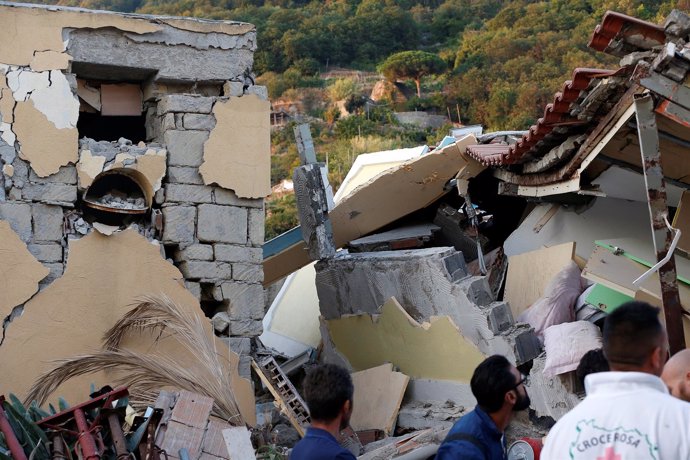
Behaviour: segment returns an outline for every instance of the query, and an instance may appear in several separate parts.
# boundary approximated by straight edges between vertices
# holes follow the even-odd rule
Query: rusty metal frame
[[[654,98],[651,94],[635,95],[634,103],[643,169],[652,229],[654,247],[658,261],[662,261],[666,256],[673,238],[673,233],[667,227],[668,209],[664,178],[659,145],[659,135],[656,122]],[[664,316],[668,335],[669,349],[672,355],[685,348],[685,342],[676,272],[675,259],[672,254],[669,261],[659,268],[659,277],[660,281]]]

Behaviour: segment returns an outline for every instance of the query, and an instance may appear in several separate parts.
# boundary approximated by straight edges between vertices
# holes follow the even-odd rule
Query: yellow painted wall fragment
[[[27,301],[38,289],[38,282],[48,275],[49,269],[36,260],[19,237],[11,228],[7,221],[0,220],[0,269],[0,321],[11,313],[13,308]]]
[[[451,319],[447,316],[432,318],[430,323],[420,324],[407,314],[394,297],[381,306],[381,315],[354,315],[326,321],[331,338],[337,350],[346,357],[354,369],[358,371],[377,366],[389,362],[399,368],[401,372],[411,377],[469,382],[475,368],[485,358],[475,345],[465,339]]]
[[[49,50],[50,51],[36,51],[30,65],[31,69],[35,72],[54,70],[63,70],[68,69],[71,56],[67,53]]]
[[[270,181],[270,103],[254,95],[246,95],[239,98],[232,97],[225,101],[219,101],[214,104],[213,111],[216,121],[216,126],[204,145],[204,162],[199,169],[205,184],[215,183],[224,188],[234,190],[239,197],[250,198],[261,198],[271,194]]]
[[[34,107],[33,103],[20,101],[15,108],[15,121],[13,128],[21,147],[19,157],[30,162],[32,168],[38,176],[43,177],[57,173],[60,167],[78,161],[78,128],[57,129],[53,123],[47,119],[45,115]]]
[[[53,367],[52,361],[98,350],[101,346],[103,334],[131,309],[140,297],[147,294],[163,294],[205,322],[207,334],[214,337],[211,323],[205,318],[197,300],[182,285],[183,275],[170,263],[161,257],[159,247],[151,243],[132,229],[106,236],[94,231],[81,239],[70,241],[69,256],[64,274],[25,305],[24,314],[13,321],[7,329],[4,343],[0,347],[0,369],[17,370],[21,371],[0,372],[0,394],[14,393],[23,398],[33,382],[39,375]],[[173,340],[165,339],[156,345],[151,335],[143,333],[129,336],[122,346],[129,349],[172,354],[177,361],[183,363],[203,381],[205,375],[203,369],[190,353]],[[256,419],[252,384],[237,374],[238,357],[220,339],[214,338],[218,353],[231,363],[233,388],[241,412],[246,421],[253,425]],[[112,383],[112,374],[97,373],[73,379],[54,392],[53,399],[62,394],[71,404],[87,399],[91,381],[97,386]]]

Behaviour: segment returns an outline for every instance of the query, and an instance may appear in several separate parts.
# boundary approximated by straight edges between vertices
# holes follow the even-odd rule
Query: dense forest
[[[273,101],[297,100],[311,123],[318,153],[328,158],[332,181],[337,187],[357,153],[437,142],[447,130],[424,130],[398,125],[391,113],[397,110],[424,110],[449,116],[449,121],[484,125],[486,130],[525,129],[539,117],[544,106],[576,67],[616,67],[616,60],[586,48],[589,37],[607,9],[660,23],[673,8],[688,9],[690,1],[588,0],[510,1],[494,0],[86,0],[33,1],[33,2],[140,13],[189,16],[250,22],[257,26],[258,40],[254,69],[260,83],[266,85]],[[331,69],[358,70],[377,79],[387,75],[386,60],[403,51],[421,51],[435,55],[434,71],[416,79],[421,88],[411,79],[407,82],[411,90],[403,101],[390,95],[389,102],[370,108],[365,102],[374,84],[365,78],[322,78]],[[274,184],[289,176],[297,161],[290,126],[274,132],[272,179]],[[268,202],[268,237],[295,224],[291,197]]]

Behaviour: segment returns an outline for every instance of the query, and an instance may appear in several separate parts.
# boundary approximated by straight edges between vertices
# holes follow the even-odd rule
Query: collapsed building
[[[360,157],[334,197],[304,127],[296,132],[303,164],[293,177],[303,226],[263,245],[263,197],[270,193],[270,108],[264,88],[254,85],[251,71],[256,31],[250,24],[121,14],[0,2],[0,42],[15,44],[0,50],[0,284],[0,314],[3,318],[0,367],[16,371],[0,374],[0,394],[27,395],[34,381],[61,361],[101,347],[103,335],[150,295],[163,295],[203,325],[203,336],[218,349],[238,412],[220,423],[212,417],[213,400],[183,392],[161,394],[156,402],[169,431],[162,443],[174,457],[178,448],[189,448],[194,458],[227,458],[221,440],[230,425],[256,424],[255,387],[249,380],[252,368],[299,433],[308,421],[308,411],[287,375],[319,353],[319,360],[342,364],[352,371],[356,387],[352,432],[342,440],[364,458],[390,458],[411,448],[436,445],[453,422],[475,404],[468,383],[474,367],[487,355],[501,353],[530,375],[531,415],[518,420],[512,436],[538,435],[579,401],[579,388],[572,371],[583,352],[601,345],[599,326],[606,313],[631,298],[662,306],[673,350],[684,347],[687,318],[690,244],[685,237],[690,165],[682,154],[690,141],[687,80],[690,18],[674,10],[663,27],[615,13],[606,13],[589,46],[622,58],[619,70],[577,69],[529,131],[482,134],[481,129],[458,130],[433,150],[423,147]],[[141,333],[127,335],[122,345],[132,353],[183,364],[201,380],[213,377],[194,354],[172,339]],[[76,377],[53,392],[75,402],[83,398],[89,383],[105,384],[123,377],[114,369]],[[289,274],[266,315],[263,290]],[[413,432],[392,445],[390,435]],[[667,251],[680,256],[666,265]]]
[[[465,134],[446,140],[433,151],[381,152],[355,163],[343,186],[347,188],[330,206],[317,172],[308,162],[293,176],[302,227],[264,245],[265,284],[289,274],[266,316],[261,341],[291,358],[320,346],[325,360],[348,366],[356,375],[389,362],[410,379],[408,385],[383,397],[381,404],[394,401],[398,429],[405,431],[448,426],[474,402],[467,384],[475,365],[487,355],[502,353],[532,377],[528,387],[532,400],[528,429],[546,429],[578,402],[583,389],[573,374],[579,360],[587,350],[601,347],[601,323],[606,314],[629,299],[644,300],[662,308],[672,352],[681,350],[690,336],[686,228],[690,162],[684,156],[690,140],[690,101],[688,91],[690,17],[675,10],[661,26],[609,11],[591,37],[590,48],[622,58],[618,70],[576,68],[535,125],[524,131]],[[427,443],[439,442],[432,435]]]

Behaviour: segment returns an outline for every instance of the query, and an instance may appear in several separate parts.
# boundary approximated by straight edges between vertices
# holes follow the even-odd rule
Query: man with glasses
[[[690,459],[690,405],[671,396],[667,387],[660,378],[668,352],[666,333],[658,318],[659,309],[642,302],[629,302],[619,307],[605,319],[603,334],[603,351],[612,371],[590,374],[585,377],[586,399],[558,421],[548,434],[540,460],[559,460],[563,459],[582,460],[621,460],[636,459],[675,460]]]
[[[454,424],[437,452],[436,460],[502,460],[506,459],[504,432],[511,419],[514,412],[527,409],[531,403],[525,387],[526,379],[503,355],[493,355],[482,362],[475,370],[470,383],[472,392],[478,402],[476,408],[464,416]]]

